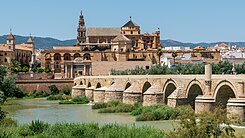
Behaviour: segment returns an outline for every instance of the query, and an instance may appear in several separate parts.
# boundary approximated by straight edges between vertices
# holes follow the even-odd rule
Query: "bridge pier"
[[[82,85],[80,85],[72,87],[72,91],[71,96],[73,97],[82,96],[80,97],[85,96],[85,90],[86,86]]]
[[[227,116],[232,119],[234,117],[236,117],[240,119],[240,121],[245,121],[245,98],[232,98],[228,100],[227,107],[227,112],[228,112]]]
[[[94,100],[93,96],[94,98],[93,93],[94,87],[92,86],[93,87],[89,87],[85,89],[85,95],[90,101],[94,101]]]
[[[158,105],[162,105],[163,103],[163,93],[157,92],[154,92],[150,93],[144,93],[143,100],[143,106],[147,106]]]
[[[123,100],[123,91],[119,91],[113,90],[115,91],[110,90],[106,90],[105,93],[105,97],[104,102],[107,102],[115,100],[118,101],[122,102]]]
[[[124,90],[123,95],[123,103],[127,104],[142,103],[143,97],[142,98],[142,93],[140,92],[126,92],[128,91],[125,92]]]
[[[105,98],[105,90],[108,88],[104,87],[101,87],[93,90],[94,98],[94,102],[104,102]]]
[[[197,96],[195,102],[195,113],[200,114],[198,113],[204,112],[208,112],[213,110],[214,108],[215,99],[213,97],[205,96]]]

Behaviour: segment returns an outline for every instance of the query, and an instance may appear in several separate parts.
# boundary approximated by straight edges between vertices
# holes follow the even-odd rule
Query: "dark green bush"
[[[54,95],[59,94],[59,89],[55,86],[57,85],[51,85],[48,87],[50,90],[51,95]]]
[[[38,67],[37,70],[38,73],[43,73],[44,71],[45,70],[40,67]]]
[[[67,95],[62,95],[58,94],[60,95],[51,95],[47,97],[47,100],[67,100],[71,99],[71,96]]]
[[[72,98],[72,101],[76,103],[82,104],[86,104],[89,103],[89,99],[87,97],[83,96],[84,97],[78,97]]]
[[[96,104],[92,105],[92,109],[99,109],[106,108],[107,107],[107,103],[94,103]]]
[[[45,91],[39,91],[35,90],[29,94],[26,95],[26,97],[34,98],[38,98],[45,97],[49,96],[49,93]]]
[[[66,87],[63,87],[60,91],[61,94],[70,95],[71,93],[71,88],[67,87],[69,86],[64,86]]]
[[[46,73],[50,73],[51,71],[51,69],[49,68],[45,68],[44,72]]]

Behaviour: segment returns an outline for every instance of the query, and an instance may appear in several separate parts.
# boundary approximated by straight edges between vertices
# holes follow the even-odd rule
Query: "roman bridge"
[[[240,116],[241,120],[245,121],[245,89],[244,85],[245,81],[245,75],[211,75],[212,70],[210,65],[205,65],[205,75],[134,75],[112,76],[83,76],[75,78],[74,83],[75,86],[72,89],[72,96],[87,96],[91,101],[98,102],[106,102],[114,100],[117,100],[127,104],[132,104],[138,102],[142,103],[144,106],[157,105],[161,105],[165,104],[169,106],[174,107],[182,105],[190,105],[198,113],[202,111],[211,111],[216,107],[227,108],[227,112],[228,111],[237,115]]]

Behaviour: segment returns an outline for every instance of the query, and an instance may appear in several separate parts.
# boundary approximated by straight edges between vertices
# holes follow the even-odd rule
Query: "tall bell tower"
[[[82,10],[79,18],[79,22],[77,30],[77,45],[81,45],[81,44],[86,42],[86,29],[84,19],[84,15],[83,17]]]

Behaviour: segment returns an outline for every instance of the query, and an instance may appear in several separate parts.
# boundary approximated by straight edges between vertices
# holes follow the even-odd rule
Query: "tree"
[[[177,56],[177,52],[173,51],[175,52],[172,52],[172,56],[174,60],[174,65],[175,63],[175,59]]]
[[[16,72],[21,71],[21,66],[20,62],[16,61],[17,60],[12,60],[9,66],[9,67],[12,72]]]
[[[160,63],[161,57],[163,53],[162,51],[162,47],[163,46],[157,48],[157,55],[159,59],[158,58],[159,64],[160,66]]]

